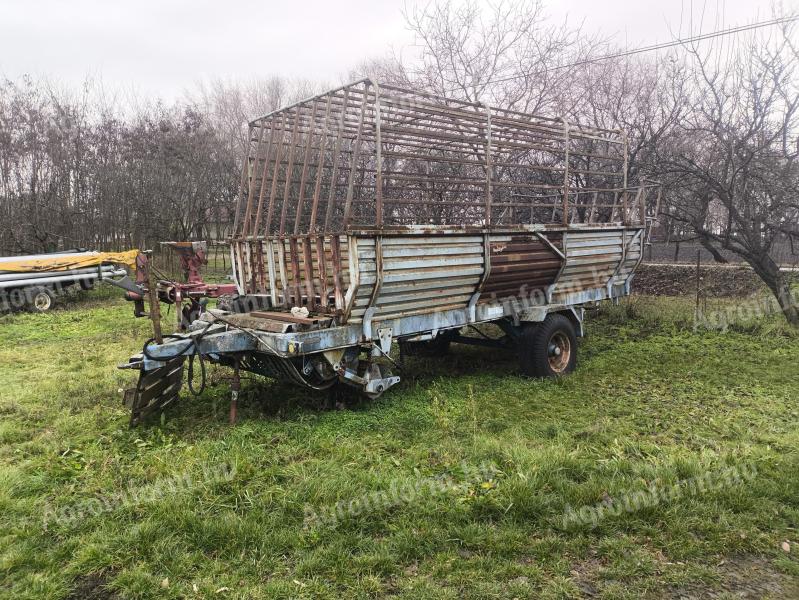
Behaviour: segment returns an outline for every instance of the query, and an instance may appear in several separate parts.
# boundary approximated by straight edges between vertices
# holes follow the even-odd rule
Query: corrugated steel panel
[[[339,237],[340,300],[338,310],[342,321],[360,322],[372,306],[371,317],[376,320],[466,308],[479,290],[481,303],[541,292],[540,296],[552,291],[551,303],[571,304],[607,298],[609,287],[623,285],[639,262],[641,255],[641,229],[596,229],[578,231],[534,233],[461,234],[453,231],[430,234],[362,234]],[[238,243],[236,253],[240,256],[247,290],[276,295],[279,306],[285,292],[291,305],[305,305],[318,312],[335,311],[334,255],[330,236],[324,238],[289,236],[262,241]],[[324,289],[328,300],[326,309],[309,306],[308,299],[312,289],[315,304],[320,301]],[[486,275],[486,242],[490,258],[490,268]],[[357,278],[351,277],[350,268],[357,268]],[[319,264],[320,249],[324,257],[324,265]]]
[[[370,302],[376,280],[375,238],[371,237],[354,237],[354,243],[357,248],[356,256],[357,256],[358,277],[359,285],[350,303],[350,316],[349,321],[357,321],[361,319]]]
[[[642,257],[642,242],[643,236],[641,231],[638,232],[634,231],[625,231],[625,256],[617,274],[614,278],[614,285],[620,285],[624,284],[636,268]]]
[[[358,237],[358,251],[360,283],[351,315],[351,320],[361,319],[370,304],[377,308],[372,318],[381,319],[465,307],[476,290],[484,270],[484,244],[482,236],[437,235],[433,236],[401,236],[383,236],[380,240],[381,283],[377,295],[372,303],[377,278],[378,264],[375,238]]]
[[[582,292],[592,291],[592,299],[601,299],[607,297],[607,284],[617,272],[624,256],[624,229],[616,230],[600,230],[573,232],[565,233],[565,245],[566,265],[553,289],[552,301],[556,303],[570,303],[574,297],[579,297]]]
[[[537,290],[543,291],[554,282],[563,265],[563,259],[558,252],[562,245],[562,234],[555,233],[544,239],[532,234],[518,234],[506,236],[490,236],[490,273],[482,287],[481,301],[485,302],[504,298],[520,296],[524,288],[526,296]]]

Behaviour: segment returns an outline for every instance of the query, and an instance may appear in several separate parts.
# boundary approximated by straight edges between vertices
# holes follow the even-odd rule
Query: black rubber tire
[[[233,304],[236,300],[236,297],[231,295],[221,295],[217,300],[217,309],[229,312],[235,312],[233,309]]]
[[[326,408],[329,410],[340,410],[356,404],[366,399],[366,395],[362,393],[356,388],[341,382],[337,382],[327,389],[327,397]]]
[[[434,339],[426,341],[413,341],[399,340],[400,351],[403,356],[429,357],[444,356],[449,352],[451,341],[456,333],[454,330],[448,330],[437,335]]]
[[[577,339],[575,329],[570,319],[561,314],[552,313],[548,315],[543,322],[536,324],[526,324],[518,342],[518,351],[520,367],[523,374],[530,377],[543,378],[553,378],[566,375],[574,371],[577,363]],[[566,353],[565,346],[568,346],[568,356],[562,356]],[[552,348],[559,350],[559,354],[553,353]]]
[[[26,289],[25,293],[28,306],[33,312],[45,312],[50,310],[53,306],[55,302],[55,296],[51,289],[44,287],[32,287]]]

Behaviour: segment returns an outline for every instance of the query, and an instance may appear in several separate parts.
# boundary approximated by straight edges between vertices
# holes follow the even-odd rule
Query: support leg
[[[235,424],[237,420],[237,407],[238,397],[241,386],[239,363],[238,358],[234,365],[233,379],[231,385],[231,398],[229,418],[230,424]]]

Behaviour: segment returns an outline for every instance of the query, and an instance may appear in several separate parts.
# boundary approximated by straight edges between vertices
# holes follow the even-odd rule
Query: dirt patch
[[[664,586],[645,595],[652,600],[771,600],[799,598],[799,579],[777,571],[769,560],[748,555],[729,557],[721,559],[715,569],[720,578],[716,581],[691,583],[679,586]],[[604,588],[615,581],[603,579],[600,572],[608,565],[594,557],[573,564],[570,573],[584,598],[602,597]],[[666,557],[657,552],[662,563],[666,563]]]
[[[74,582],[74,586],[69,596],[65,600],[118,600],[119,596],[114,592],[107,588],[108,581],[110,577],[110,573],[95,573],[79,577]]]
[[[632,285],[632,293],[643,295],[674,296],[695,295],[697,287],[696,266],[664,265],[651,265],[642,265],[637,269]],[[699,273],[700,279],[699,284],[703,295],[707,297],[747,297],[764,289],[763,283],[751,269],[743,266],[713,266],[701,267]]]
[[[719,582],[690,584],[667,590],[657,598],[664,599],[695,600],[729,600],[733,599],[751,600],[799,598],[799,582],[796,578],[775,570],[770,561],[758,557],[748,556],[726,558],[718,568],[721,578]]]
[[[602,584],[598,582],[598,573],[604,566],[601,561],[595,558],[591,558],[572,565],[570,573],[583,596],[587,598],[593,598],[599,596]]]

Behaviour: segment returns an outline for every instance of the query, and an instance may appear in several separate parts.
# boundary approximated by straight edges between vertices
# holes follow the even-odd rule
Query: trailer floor
[[[408,359],[416,372],[379,400],[325,413],[304,391],[277,384],[246,382],[236,427],[227,424],[226,371],[212,370],[213,385],[200,399],[186,399],[153,425],[129,431],[119,392],[136,374],[115,369],[148,337],[147,321],[130,318],[130,305],[118,299],[91,300],[45,315],[0,316],[0,598],[293,598],[298,597],[517,598],[784,598],[799,597],[799,376],[799,336],[788,333],[776,317],[718,332],[692,332],[692,300],[639,298],[589,318],[578,371],[566,380],[541,382],[518,378],[513,357],[483,348],[455,348],[450,359]],[[706,474],[718,484],[704,489],[685,484],[680,495],[640,504],[642,490],[661,491]],[[624,508],[590,522],[565,518],[604,500]],[[724,481],[732,468],[746,477]]]

